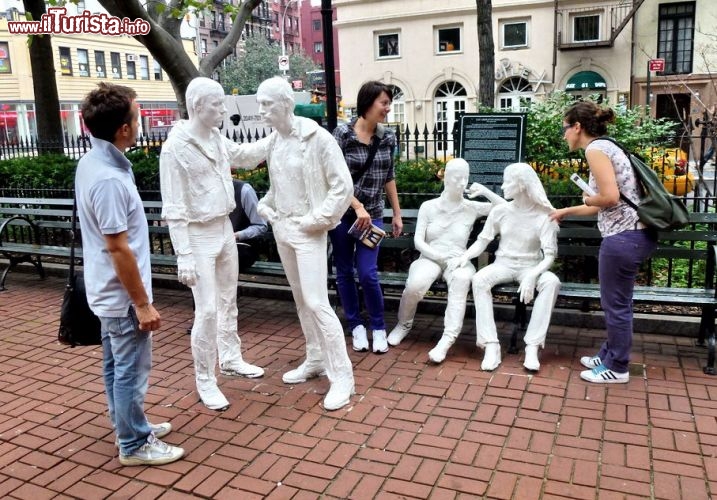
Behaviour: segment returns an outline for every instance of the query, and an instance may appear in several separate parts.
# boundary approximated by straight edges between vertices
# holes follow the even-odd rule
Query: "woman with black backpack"
[[[655,234],[639,220],[637,212],[621,195],[637,205],[640,200],[640,187],[630,160],[621,147],[609,140],[601,138],[606,134],[608,123],[614,122],[615,114],[611,108],[602,108],[590,101],[582,101],[572,105],[563,116],[563,133],[570,150],[584,149],[590,172],[588,185],[593,194],[583,191],[583,204],[556,210],[551,217],[558,222],[565,216],[586,215],[597,215],[599,228],[603,238],[599,253],[599,274],[601,305],[605,315],[607,338],[595,355],[582,357],[580,361],[588,369],[580,373],[582,379],[594,383],[626,383],[630,380],[628,368],[632,344],[633,328],[633,313],[632,298],[635,279],[640,265],[656,248]]]

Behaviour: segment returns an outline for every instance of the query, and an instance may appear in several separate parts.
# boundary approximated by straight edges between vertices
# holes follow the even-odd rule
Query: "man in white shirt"
[[[278,251],[295,300],[300,321],[306,340],[306,359],[299,367],[284,374],[283,382],[292,384],[304,382],[325,372],[331,385],[324,401],[325,410],[336,410],[348,404],[354,391],[354,381],[352,367],[347,351],[342,326],[328,300],[326,252],[328,231],[336,226],[348,208],[353,192],[353,183],[342,152],[333,136],[310,119],[293,116],[294,101],[292,88],[283,78],[277,77],[263,81],[257,92],[259,112],[266,124],[275,129],[268,138],[271,143],[267,157],[269,168],[270,190],[259,202],[258,213],[272,224]]]
[[[218,130],[224,115],[224,93],[220,84],[208,78],[197,77],[187,86],[186,97],[189,119],[180,121],[174,126],[162,148],[160,159],[160,180],[163,204],[162,214],[168,225],[177,260],[179,281],[192,288],[196,310],[191,335],[197,389],[202,402],[210,409],[222,411],[229,406],[229,402],[218,387],[215,372],[218,354],[221,373],[228,376],[262,377],[264,370],[243,360],[237,328],[237,301],[238,259],[234,232],[228,215],[235,209],[234,191],[230,167],[253,168],[266,157],[267,139],[255,143],[239,145],[225,138]]]

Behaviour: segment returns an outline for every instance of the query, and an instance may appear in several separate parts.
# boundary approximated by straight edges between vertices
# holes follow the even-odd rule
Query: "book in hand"
[[[357,228],[358,220],[356,220],[348,230],[348,234],[349,234],[357,239],[363,244],[369,248],[375,248],[385,236],[385,231],[372,223],[367,229],[362,230]]]
[[[572,182],[576,184],[582,191],[586,193],[590,196],[594,196],[596,193],[577,173],[573,173],[570,178]]]

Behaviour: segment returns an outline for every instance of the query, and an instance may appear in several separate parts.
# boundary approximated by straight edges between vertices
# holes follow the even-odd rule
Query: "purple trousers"
[[[350,331],[363,323],[360,312],[359,298],[354,271],[358,273],[358,280],[363,292],[365,306],[369,317],[369,330],[385,330],[383,293],[378,278],[378,267],[377,263],[379,250],[378,246],[372,249],[365,246],[347,232],[355,220],[355,216],[352,212],[353,217],[345,215],[338,226],[328,233],[332,244],[334,261],[336,269],[337,290]],[[380,228],[383,224],[382,219],[375,219],[371,221]]]
[[[602,345],[597,355],[606,367],[618,373],[628,373],[633,333],[633,294],[635,279],[641,263],[656,249],[656,242],[648,230],[632,230],[605,237],[602,241],[599,253],[599,274],[601,305],[605,316],[607,339]]]

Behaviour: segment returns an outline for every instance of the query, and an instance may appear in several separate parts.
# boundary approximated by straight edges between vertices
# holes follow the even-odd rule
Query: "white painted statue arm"
[[[488,239],[482,232],[477,239],[463,254],[448,261],[448,269],[452,271],[453,270],[464,266],[472,259],[483,253],[487,247],[493,240],[493,238]]]
[[[419,210],[414,236],[414,246],[416,250],[420,252],[423,257],[438,263],[443,263],[444,257],[425,240],[427,230],[429,215],[428,213],[429,209],[426,204],[422,204]]]
[[[178,272],[178,280],[188,286],[193,286],[197,280],[196,268],[189,241],[188,229],[189,211],[185,194],[188,189],[190,181],[185,174],[184,170],[168,147],[162,153],[160,157],[160,186],[162,198],[162,216],[166,221],[169,228],[170,236],[174,251],[177,256]]]
[[[543,255],[543,259],[539,262],[525,274],[519,285],[518,291],[520,300],[526,304],[532,301],[535,291],[537,281],[541,274],[549,270],[555,259],[557,251],[557,240],[558,224],[546,217],[542,227],[536,229],[540,232],[541,248]]]
[[[224,137],[222,137],[228,151],[230,164],[232,168],[253,169],[257,167],[261,162],[267,159],[267,155],[271,140],[271,135],[258,141],[251,143],[244,143],[238,144]]]
[[[534,296],[537,280],[541,274],[549,269],[554,261],[555,257],[554,253],[552,251],[544,252],[544,258],[535,266],[528,271],[521,280],[519,285],[518,292],[520,301],[526,304],[530,303]]]
[[[350,205],[353,194],[353,183],[342,152],[334,138],[326,131],[326,139],[322,138],[321,170],[324,174],[328,188],[327,195],[320,206],[316,208],[309,214],[302,217],[299,224],[303,231],[327,231],[337,226],[341,218]]]
[[[483,196],[492,204],[506,203],[506,200],[501,197],[488,188],[481,184],[476,182],[471,185],[467,190],[467,194],[469,198],[473,199],[479,196]]]

